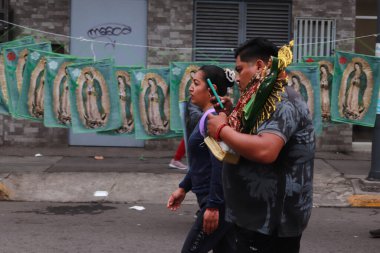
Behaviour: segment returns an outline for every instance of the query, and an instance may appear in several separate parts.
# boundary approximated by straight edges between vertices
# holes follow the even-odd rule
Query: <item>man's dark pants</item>
[[[281,237],[265,235],[257,232],[252,231],[242,228],[236,226],[235,230],[237,241],[237,252],[242,253],[298,253],[300,249],[300,244],[301,236],[295,237]]]

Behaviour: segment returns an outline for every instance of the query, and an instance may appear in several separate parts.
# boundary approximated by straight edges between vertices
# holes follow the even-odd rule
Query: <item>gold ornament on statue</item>
[[[293,57],[292,49],[294,45],[294,40],[291,40],[288,45],[285,45],[279,49],[278,53],[278,57],[279,61],[278,66],[279,70],[283,70],[289,65],[292,63]]]

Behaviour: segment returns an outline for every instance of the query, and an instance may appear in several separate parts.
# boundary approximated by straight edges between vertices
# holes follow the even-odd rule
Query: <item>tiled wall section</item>
[[[192,48],[193,24],[193,1],[185,0],[178,0],[174,1],[168,0],[150,0],[148,6],[148,46],[158,46],[176,48]],[[192,57],[192,52],[190,50],[159,49],[153,48],[148,49],[148,62],[149,66],[167,66],[172,61],[191,61]]]

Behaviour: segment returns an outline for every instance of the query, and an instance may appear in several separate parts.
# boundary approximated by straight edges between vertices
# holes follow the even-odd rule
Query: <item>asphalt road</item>
[[[188,229],[191,225],[197,207],[193,205],[185,205],[177,212],[169,212],[163,205],[151,204],[140,204],[147,209],[143,211],[130,210],[131,204],[95,204],[42,203],[38,202],[0,202],[0,253],[11,253],[39,253],[72,252],[89,253],[93,252],[164,253],[179,252]],[[380,239],[369,238],[368,229],[380,228],[380,209],[330,208],[314,208],[311,221],[303,236],[301,252],[308,253],[350,252],[365,253],[380,252]]]

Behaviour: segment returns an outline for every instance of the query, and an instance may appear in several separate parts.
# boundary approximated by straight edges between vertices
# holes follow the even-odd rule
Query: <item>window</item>
[[[229,62],[234,61],[233,53],[233,49],[248,39],[256,37],[265,37],[279,46],[285,44],[289,41],[290,35],[291,5],[290,1],[283,1],[279,2],[275,1],[229,1],[195,0],[194,27],[194,47],[199,49],[194,51],[193,59],[197,61],[211,61]]]
[[[294,57],[294,61],[297,62],[301,60],[303,56],[329,56],[334,55],[335,47],[336,24],[335,19],[306,18],[305,18],[295,18],[294,37],[294,42],[295,42],[293,50]]]

